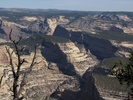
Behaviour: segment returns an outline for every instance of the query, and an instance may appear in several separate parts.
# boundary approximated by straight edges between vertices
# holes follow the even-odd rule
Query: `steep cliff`
[[[41,61],[42,62],[33,67],[33,71],[28,75],[27,79],[27,83],[24,89],[23,94],[25,94],[24,96],[29,100],[29,98],[32,99],[34,98],[43,96],[45,94],[50,94],[55,91],[60,84],[67,80],[73,80],[75,76],[77,76],[81,77],[86,71],[86,69],[91,68],[97,64],[98,63],[97,59],[95,62],[93,55],[89,52],[86,52],[84,47],[82,47],[82,50],[77,48],[74,43],[70,42],[71,41],[64,43],[59,43],[46,41],[44,40],[41,45],[37,51],[37,57],[36,61],[39,62]],[[0,89],[0,95],[2,99],[3,100],[9,100],[12,98],[10,94],[11,94],[11,92],[7,92],[12,86],[12,74],[11,69],[9,65],[9,59],[4,46],[1,46],[1,53],[4,55],[0,55],[4,58],[0,59],[1,69],[1,76],[4,72],[5,73],[3,78],[2,81],[4,84],[4,86],[2,82],[2,86]],[[22,58],[25,58],[26,61],[28,61],[28,63],[26,63],[22,66],[22,70],[20,71],[24,71],[24,69],[28,67],[32,59],[31,58],[33,57],[33,53],[32,51],[30,55],[23,55]],[[17,63],[17,59],[15,53],[13,57],[13,62],[16,63]],[[35,40],[35,36],[33,36]]]
[[[129,55],[128,51],[133,50],[133,43],[130,41],[121,41],[113,40],[96,36],[100,34],[105,30],[110,30],[105,32],[104,36],[111,34],[107,32],[118,32],[126,37],[125,33],[132,34],[133,33],[132,24],[132,20],[133,18],[123,14],[100,14],[98,15],[85,15],[84,17],[79,15],[70,16],[60,15],[53,15],[49,17],[39,16],[25,16],[25,15],[18,19],[15,19],[15,21],[9,21],[10,18],[6,17],[0,17],[0,28],[1,38],[8,39],[8,35],[10,32],[10,28],[14,29],[13,30],[13,40],[21,36],[26,39],[20,43],[20,46],[24,46],[26,44],[25,52],[22,57],[26,59],[29,63],[22,65],[22,71],[30,65],[31,59],[33,56],[33,45],[37,43],[39,47],[37,51],[37,61],[42,63],[37,64],[27,78],[27,83],[24,89],[23,93],[25,97],[29,100],[34,99],[41,98],[45,93],[49,99],[54,100],[101,100],[105,99],[106,100],[110,99],[112,100],[123,99],[126,97],[126,93],[119,91],[101,88],[98,84],[99,82],[97,78],[91,73],[95,71],[99,73],[105,73],[109,74],[110,70],[95,66],[101,61],[106,58],[115,57],[115,56],[128,57]],[[13,94],[9,90],[12,85],[12,75],[11,70],[9,64],[9,58],[4,46],[0,46],[0,51],[1,55],[0,62],[0,76],[1,78],[0,97],[3,100],[8,100],[12,99],[11,94]],[[60,36],[55,38],[47,36],[48,35],[43,36],[42,34],[47,34],[49,35]],[[13,54],[14,63],[16,63],[17,59],[15,54]],[[34,33],[43,33],[38,35],[34,34],[31,38],[27,38]],[[130,39],[132,40],[131,34],[129,35]],[[3,43],[8,41],[1,40]],[[58,37],[66,37],[62,39]],[[90,31],[92,33],[86,33]],[[117,35],[115,33],[114,37]],[[71,41],[67,40],[70,39]],[[103,80],[108,81],[109,80]]]
[[[111,40],[105,39],[104,39],[97,37],[87,34],[83,34],[85,33],[79,31],[75,32],[76,31],[71,31],[67,30],[67,28],[64,28],[68,26],[62,26],[58,25],[55,30],[54,34],[52,35],[57,36],[64,37],[69,39],[79,45],[81,44],[84,45],[86,52],[90,50],[90,52],[94,55],[100,60],[102,60],[106,58],[117,56],[124,56],[122,57],[129,55],[125,53],[130,52],[128,51],[132,50],[132,47],[131,47],[127,45],[126,46],[127,42],[119,42]],[[131,42],[128,43],[131,45],[133,44],[132,42]]]
[[[94,79],[91,74],[90,72],[86,72],[82,78],[83,79],[77,80],[77,78],[65,81],[63,81],[65,82],[61,84],[56,90],[49,98],[49,100],[103,100],[100,96],[95,85]]]
[[[8,18],[6,20],[5,17],[1,17],[0,22],[0,33],[1,37],[8,40],[8,34],[9,34],[12,27],[13,32],[12,34],[14,38],[15,39],[16,39],[21,36],[24,38],[26,38],[30,36],[35,33],[40,33],[45,34],[52,35],[55,29],[58,24],[65,24],[69,23],[69,19],[66,19],[65,16],[54,16],[50,17],[46,18],[48,17],[44,17],[38,16],[40,17],[32,16],[24,16],[20,17],[14,20],[17,20],[15,21],[9,21],[7,20],[11,18],[6,17]],[[2,36],[3,35],[5,36]]]
[[[72,77],[61,73],[56,63],[51,62],[47,62],[45,58],[42,55],[40,50],[38,50],[37,53],[37,57],[36,61],[39,62],[41,61],[42,62],[33,67],[31,74],[30,72],[27,78],[26,79],[26,83],[27,81],[25,88],[24,86],[24,91],[22,92],[24,96],[27,100],[31,100],[35,98],[36,97],[40,97],[44,95],[45,94],[49,94],[53,92],[58,86],[61,83],[65,80]],[[12,88],[12,75],[13,75],[11,71],[11,66],[10,68],[9,63],[5,63],[5,62],[9,62],[9,59],[1,59],[3,60],[0,64],[0,69],[1,67],[0,74],[2,81],[2,83],[0,87],[0,96],[1,100],[11,100],[12,98],[12,91],[11,93],[10,88]],[[26,63],[22,66],[21,71],[23,72],[25,68],[28,68],[32,59],[31,58],[33,57],[33,53],[29,54],[31,55],[24,55],[20,58],[25,58],[28,63]],[[1,49],[5,54],[5,56],[9,57],[5,50],[5,49],[4,45],[2,49],[2,46]],[[14,53],[13,60],[14,64],[17,63],[17,59]],[[3,79],[2,76],[2,75],[4,75]],[[21,78],[20,79],[21,81]]]
[[[42,13],[37,13],[37,11],[36,10],[33,14],[32,12],[31,15],[27,14],[28,11],[27,9],[27,12],[19,13],[20,12],[16,13],[10,12],[11,13],[6,12],[2,12],[0,15],[0,34],[2,38],[7,39],[9,38],[7,37],[12,27],[13,31],[14,38],[19,38],[17,37],[21,36],[24,38],[28,37],[33,34],[36,33],[40,33],[44,34],[53,35],[53,33],[57,25],[69,25],[72,27],[76,28],[76,30],[80,30],[93,33],[97,33],[97,31],[102,30],[107,30],[115,32],[123,32],[129,34],[133,34],[133,20],[132,13],[126,13],[117,12],[119,13],[108,12],[104,13],[104,12],[96,15],[94,14],[95,15],[85,12],[74,12],[60,13],[57,11],[51,12],[54,14],[48,14],[48,12],[51,13],[50,11]],[[57,13],[59,14],[56,14]]]
[[[74,27],[81,30],[88,32],[93,32],[91,33],[95,32],[94,33],[98,31],[99,30],[108,30],[118,32],[123,32],[129,34],[133,34],[133,30],[132,25],[133,27],[132,17],[133,19],[132,15],[130,16],[126,16],[129,14],[124,13],[126,14],[122,13],[124,14],[114,13],[103,13],[101,14],[96,15],[92,16],[90,15],[83,17],[79,18],[75,20],[69,24],[72,27]]]
[[[69,71],[73,71],[82,76],[88,68],[93,67],[97,64],[98,64],[98,61],[89,51],[87,52],[84,50],[84,52],[82,52],[76,47],[74,43],[70,42],[71,43],[57,43],[55,44],[50,42],[46,42],[44,41],[42,45],[43,46],[45,47],[43,48],[42,49],[42,54],[46,59],[47,61],[56,63],[58,64],[60,69],[64,71],[62,72],[69,73]],[[86,49],[83,47],[82,47],[82,49]]]

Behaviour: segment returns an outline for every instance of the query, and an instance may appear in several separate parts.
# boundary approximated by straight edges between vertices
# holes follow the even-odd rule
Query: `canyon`
[[[22,93],[25,98],[23,100],[38,100],[46,94],[45,100],[124,100],[127,96],[127,92],[121,90],[117,91],[112,89],[112,90],[107,87],[101,87],[100,82],[96,77],[106,77],[111,79],[110,74],[111,68],[105,65],[100,66],[99,64],[103,63],[106,59],[116,57],[129,58],[129,51],[133,50],[133,41],[127,39],[126,41],[122,40],[122,41],[99,37],[98,36],[101,32],[105,32],[107,34],[111,34],[108,32],[118,32],[119,34],[123,34],[132,38],[133,32],[133,16],[126,13],[110,13],[112,12],[93,14],[86,13],[82,16],[82,12],[72,12],[75,14],[69,13],[64,14],[64,13],[56,15],[56,14],[42,16],[37,14],[30,16],[24,13],[22,16],[18,17],[14,15],[15,20],[11,20],[8,16],[0,16],[0,55],[0,74],[1,78],[0,95],[1,100],[12,100],[12,92],[9,90],[12,86],[12,75],[11,68],[9,64],[9,57],[4,46],[8,46],[11,51],[15,51],[13,47],[8,44],[12,44],[11,43],[8,38],[11,28],[13,31],[12,35],[13,39],[18,39],[19,37],[23,37],[22,44],[20,44],[20,47],[25,46],[24,55],[23,53],[22,58],[25,58],[28,63],[23,64],[21,71],[23,72],[29,66],[33,56],[34,52],[30,46],[33,46],[34,41],[38,44],[37,53],[37,57],[36,61],[41,63],[34,66],[32,72],[30,72],[26,79],[26,84]],[[13,55],[13,60],[14,64],[17,63],[17,57],[15,53]],[[39,32],[42,35],[34,35]],[[45,33],[49,40],[45,39]],[[64,42],[61,41],[67,39],[69,40]],[[10,13],[15,14],[14,12],[10,11]],[[60,36],[62,38],[56,38]],[[104,76],[98,76],[102,74]]]

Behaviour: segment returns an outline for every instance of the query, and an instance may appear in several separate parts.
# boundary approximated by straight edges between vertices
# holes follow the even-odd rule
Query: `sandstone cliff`
[[[121,22],[119,22],[115,21],[117,22],[113,21],[103,20],[97,19],[99,20],[94,19],[96,20],[86,20],[82,18],[79,19],[70,24],[70,26],[74,27],[81,30],[89,32],[93,32],[92,33],[97,31],[98,30],[108,30],[113,31],[117,32],[115,31],[120,32],[124,32],[129,34],[133,34],[133,27],[132,29],[133,24],[131,23],[126,24],[126,25]]]
[[[128,52],[132,50],[132,46],[131,46],[133,43],[131,42],[119,42],[112,40],[104,39],[92,36],[88,34],[83,34],[83,33],[79,31],[75,32],[76,31],[69,31],[66,27],[68,26],[64,26],[58,25],[55,30],[54,34],[52,35],[57,36],[64,37],[69,39],[77,44],[79,44],[80,46],[80,44],[84,45],[86,52],[90,50],[90,52],[94,55],[100,60],[111,57],[118,56],[128,57]]]
[[[52,35],[57,25],[61,24],[65,24],[69,23],[69,19],[66,19],[65,16],[54,16],[47,18],[48,17],[43,17],[39,16],[39,17],[34,16],[30,17],[29,16],[25,16],[18,19],[14,19],[16,20],[20,20],[18,21],[13,22],[3,19],[6,17],[1,17],[0,22],[0,34],[3,34],[4,36],[1,35],[1,37],[8,40],[8,33],[9,35],[11,28],[13,31],[12,36],[13,34],[14,39],[16,39],[21,36],[24,38],[26,38],[30,36],[34,33],[40,33],[45,34]],[[7,19],[9,19],[8,17]]]
[[[128,51],[133,50],[132,42],[127,41],[122,42],[114,40],[105,39],[86,34],[81,31],[91,32],[89,33],[94,34],[99,34],[100,31],[107,30],[114,32],[124,32],[128,34],[133,34],[132,23],[133,18],[127,15],[123,14],[100,14],[98,15],[90,15],[80,16],[76,15],[72,16],[71,15],[67,16],[63,15],[53,15],[49,17],[39,16],[25,16],[25,15],[20,18],[14,20],[20,20],[18,21],[9,21],[10,17],[0,17],[0,33],[1,38],[4,38],[0,41],[4,42],[8,42],[3,39],[7,39],[10,32],[10,28],[14,29],[13,30],[13,40],[21,36],[28,39],[27,37],[31,36],[34,33],[39,33],[63,37],[70,39],[72,42],[65,43],[53,42],[43,40],[41,44],[39,44],[39,48],[37,52],[37,62],[42,61],[38,65],[34,66],[33,70],[27,78],[27,83],[24,89],[23,93],[27,100],[31,100],[37,98],[41,98],[45,93],[47,98],[50,95],[49,99],[54,100],[83,100],[81,99],[88,100],[99,100],[106,99],[104,100],[112,99],[110,100],[124,99],[126,96],[126,94],[122,92],[112,91],[105,89],[101,88],[96,84],[97,80],[92,74],[97,64],[104,59],[117,56],[126,57],[130,56],[129,55]],[[4,46],[0,46],[0,54],[1,52],[0,65],[1,68],[0,73],[1,78],[0,97],[3,100],[8,100],[12,99],[11,94],[13,94],[9,90],[12,85],[12,75],[11,70],[9,64],[9,59],[6,51]],[[27,55],[23,55],[22,58],[25,58],[29,63],[25,63],[22,68],[22,72],[28,67],[30,63],[33,56],[33,52],[29,50]],[[102,71],[109,73],[107,69],[96,69],[100,71],[99,72],[103,74]],[[13,54],[14,63],[17,63],[16,55]],[[35,36],[32,37],[31,40],[35,40]],[[41,43],[37,39],[36,43]],[[27,45],[31,44],[26,43]]]
[[[67,14],[62,13],[58,15],[54,14],[48,15],[50,16],[45,16],[45,15],[41,13],[36,15],[37,14],[31,14],[31,16],[28,16],[27,13],[22,13],[22,15],[18,16],[17,15],[15,12],[13,17],[12,14],[8,14],[4,16],[2,14],[0,17],[0,33],[4,35],[1,35],[1,37],[5,39],[8,39],[8,37],[7,37],[12,27],[13,31],[14,38],[19,38],[17,37],[21,36],[24,38],[28,37],[33,34],[36,33],[40,33],[44,34],[53,35],[53,33],[57,25],[69,25],[77,30],[79,30],[89,32],[96,34],[98,30],[108,30],[116,32],[123,32],[129,34],[133,34],[133,20],[132,13],[123,13],[121,14],[120,12],[116,13],[109,12],[105,13],[101,13],[96,15],[92,15],[88,13],[86,13],[82,15],[82,11],[80,15],[80,13],[75,13],[74,11],[74,14],[70,13],[71,14],[67,13]],[[48,14],[45,11],[46,15]]]
[[[57,63],[47,62],[45,59],[42,55],[40,50],[38,50],[37,53],[37,57],[36,61],[39,62],[41,61],[42,62],[33,67],[33,69],[31,73],[29,73],[29,74],[26,81],[27,83],[24,89],[23,93],[25,98],[28,98],[25,100],[30,100],[36,97],[43,96],[45,94],[49,94],[53,92],[57,87],[57,86],[65,80],[69,78],[69,76],[62,74],[58,68],[59,67],[55,64]],[[11,100],[12,98],[12,92],[10,91],[10,87],[12,87],[12,74],[11,69],[9,65],[9,63],[3,63],[5,62],[9,62],[9,59],[1,59],[4,60],[0,63],[1,65],[1,72],[0,70],[1,77],[4,73],[4,77],[2,79],[2,83],[0,89],[0,96],[1,100]],[[31,55],[23,55],[22,58],[25,58],[28,63],[25,63],[22,67],[21,71],[23,72],[25,68],[28,68],[32,59],[31,58],[33,57],[33,53],[29,54]],[[17,59],[15,55],[15,53],[13,57],[13,62],[16,63],[17,63]],[[7,56],[8,58],[8,54],[3,50],[5,49],[4,47],[2,48],[1,46],[1,50],[6,54],[2,56]],[[50,67],[54,70],[49,69]]]
[[[27,83],[24,89],[23,93],[24,95],[28,100],[36,97],[40,97],[44,95],[45,94],[50,94],[54,92],[60,84],[67,80],[72,80],[75,78],[72,76],[78,75],[81,77],[86,71],[86,69],[91,68],[97,64],[98,62],[99,61],[95,61],[94,58],[96,59],[90,52],[86,52],[84,49],[84,47],[82,47],[82,50],[77,48],[74,43],[71,42],[67,43],[58,43],[48,42],[44,41],[42,44],[41,48],[40,46],[37,52],[37,57],[36,61],[39,62],[41,61],[42,62],[33,67],[33,71],[28,75],[27,79]],[[9,100],[12,98],[11,95],[12,94],[9,90],[12,85],[12,74],[11,69],[9,65],[9,60],[8,55],[5,50],[5,48],[3,45],[1,48],[1,52],[3,53],[1,61],[1,76],[4,72],[5,73],[3,78],[2,81],[2,86],[0,89],[0,95],[2,99],[3,100]],[[22,67],[22,71],[23,73],[24,69],[28,67],[32,59],[31,58],[33,57],[33,53],[29,54],[31,55],[23,55],[22,58],[25,58],[28,63],[25,63]],[[17,60],[16,55],[14,53],[13,59],[14,63],[18,63],[16,62]]]
[[[44,48],[42,50],[42,54],[46,59],[46,60],[50,62],[50,61],[56,63],[60,65],[60,68],[64,71],[66,72],[64,73],[69,73],[69,71],[73,71],[82,76],[88,68],[93,67],[97,64],[98,64],[98,60],[96,60],[96,58],[89,52],[90,51],[86,52],[84,47],[80,48],[85,50],[80,51],[80,49],[79,48],[75,46],[75,44],[71,42],[69,43],[58,43],[56,44],[48,42],[44,42],[42,46],[44,46]]]
[[[83,17],[77,19],[73,21],[69,24],[70,26],[84,31],[93,33],[97,33],[98,30],[107,30],[120,32],[124,32],[128,34],[133,34],[133,30],[132,26],[133,26],[132,20],[132,16],[127,16],[126,14],[122,14],[116,13],[115,14],[111,13],[101,13],[103,14],[93,15],[95,16],[90,15]]]
[[[100,96],[94,83],[95,83],[94,80],[94,79],[91,74],[90,72],[86,72],[82,78],[82,79],[79,80],[75,78],[76,79],[70,80],[68,80],[61,84],[56,90],[49,98],[49,100],[103,100],[101,96],[100,98]]]

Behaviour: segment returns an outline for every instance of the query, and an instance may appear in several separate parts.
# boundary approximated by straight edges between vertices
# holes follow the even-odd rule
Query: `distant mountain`
[[[125,85],[121,86],[114,78],[110,77],[111,68],[115,61],[124,60],[122,61],[126,63],[129,56],[129,51],[133,50],[133,12],[95,12],[73,11],[50,9],[42,10],[44,9],[18,9],[16,8],[6,9],[0,8],[0,39],[0,57],[0,66],[1,68],[0,75],[5,75],[2,80],[2,84],[0,90],[0,98],[3,100],[11,100],[12,96],[9,92],[9,87],[12,86],[12,74],[10,72],[8,55],[4,45],[8,45],[10,49],[13,49],[13,44],[4,40],[4,39],[8,40],[8,36],[11,29],[13,30],[12,35],[12,39],[16,40],[20,37],[23,37],[23,40],[19,43],[19,47],[25,47],[22,57],[26,59],[29,63],[32,60],[34,48],[35,45],[38,44],[37,53],[37,61],[41,62],[34,66],[33,70],[27,78],[27,84],[24,91],[26,98],[34,99],[38,99],[46,93],[46,99],[53,100],[108,100],[124,100],[127,95],[126,94],[127,91]],[[13,57],[14,63],[17,64],[17,59],[15,53],[11,56]],[[25,63],[23,68],[26,68]],[[7,63],[9,65],[4,65]],[[23,69],[22,74],[23,76]]]
[[[1,12],[5,11],[10,12],[15,12],[28,13],[43,13],[41,12],[46,13],[52,14],[59,13],[71,13],[84,12],[94,14],[98,14],[102,12],[92,11],[81,11],[69,10],[65,10],[51,9],[34,9],[20,8],[0,8],[0,12],[3,11]]]

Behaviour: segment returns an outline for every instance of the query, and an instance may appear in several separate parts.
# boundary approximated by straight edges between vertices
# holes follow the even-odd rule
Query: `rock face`
[[[92,76],[89,72],[85,72],[87,73],[82,77],[81,81],[78,81],[74,79],[72,80],[68,80],[66,81],[58,87],[56,91],[53,93],[49,99],[50,100],[103,100],[100,96],[94,83],[94,80]],[[79,86],[79,82],[81,82],[80,84]]]
[[[118,32],[124,32],[129,34],[133,34],[133,27],[132,29],[133,24],[132,23],[126,24],[126,26],[121,22],[119,22],[115,21],[117,22],[112,21],[98,20],[90,21],[92,20],[87,20],[80,18],[82,19],[79,19],[70,24],[70,26],[74,27],[81,30],[89,32],[95,32],[97,30],[108,30]]]
[[[1,53],[0,59],[0,63],[5,63],[3,64],[9,63],[7,53],[6,55],[6,51],[4,47],[1,47],[0,50],[0,55]],[[3,50],[4,48],[4,52]]]
[[[97,33],[97,31],[102,30],[108,30],[118,32],[124,32],[128,34],[133,34],[133,23],[132,13],[125,13],[121,14],[117,13],[114,14],[110,12],[111,13],[103,13],[96,15],[91,15],[89,14],[83,17],[84,16],[79,17],[78,14],[73,16],[73,14],[71,15],[64,14],[54,15],[54,14],[50,16],[38,15],[32,14],[34,15],[30,16],[25,15],[25,13],[20,17],[19,17],[16,15],[15,14],[13,18],[12,14],[10,17],[5,15],[6,16],[0,16],[0,36],[3,38],[8,40],[8,37],[7,37],[9,33],[11,28],[13,29],[13,36],[15,38],[19,38],[17,37],[21,36],[24,38],[26,38],[35,33],[40,33],[44,34],[53,35],[55,29],[57,25],[69,25],[77,30],[79,30],[93,33]]]
[[[73,42],[64,43],[60,43],[48,42],[44,41],[40,47],[37,53],[37,62],[42,61],[38,65],[34,66],[33,70],[29,75],[27,78],[27,83],[24,89],[23,93],[27,100],[32,99],[36,97],[42,96],[45,94],[49,94],[53,93],[49,98],[52,100],[62,99],[66,98],[68,100],[82,100],[84,97],[84,100],[99,100],[111,98],[111,96],[107,96],[113,93],[109,91],[106,96],[102,95],[104,94],[104,90],[99,89],[95,84],[95,81],[91,74],[93,67],[99,63],[97,59],[99,54],[99,59],[103,58],[110,57],[113,55],[115,56],[115,53],[121,50],[126,51],[133,48],[132,47],[132,46],[115,42],[116,41],[111,41],[94,37],[89,36],[80,32],[72,32],[67,30],[63,27],[59,26],[56,26],[58,27],[62,30],[65,35],[63,36],[67,37],[73,41]],[[1,47],[1,53],[3,53],[2,57],[6,59],[1,59],[4,64],[1,63],[1,76],[5,73],[6,73],[2,79],[2,86],[0,90],[0,95],[2,99],[3,100],[9,100],[13,97],[10,96],[11,92],[7,92],[8,90],[12,85],[12,74],[10,70],[8,56],[4,48],[5,47]],[[23,70],[28,67],[30,63],[33,56],[33,52],[29,55],[23,55],[22,58],[25,58],[29,63],[24,65],[21,70]],[[58,30],[58,29],[56,28],[55,35],[59,35],[63,33],[56,30]],[[14,62],[15,64],[17,60],[15,54],[14,53]],[[103,55],[103,52],[107,54],[108,55]],[[109,52],[106,52],[107,48]],[[116,98],[118,99],[117,95]],[[56,34],[57,31],[58,34]],[[91,51],[96,51],[94,52]]]
[[[117,100],[125,98],[126,94],[119,92],[107,90],[98,87],[95,83],[95,79],[92,75],[93,67],[106,58],[117,56],[126,57],[130,56],[129,55],[128,51],[133,50],[133,43],[129,42],[119,42],[111,40],[104,39],[88,35],[89,34],[83,34],[82,31],[90,32],[96,35],[99,30],[107,30],[117,32],[124,32],[129,34],[133,34],[133,26],[132,22],[133,18],[129,17],[128,15],[122,14],[103,14],[105,13],[97,15],[89,15],[82,17],[78,17],[80,16],[75,17],[71,16],[67,17],[64,15],[55,15],[50,17],[38,16],[24,16],[18,19],[20,21],[7,21],[8,17],[0,17],[0,36],[2,39],[0,39],[1,42],[8,42],[3,39],[8,39],[8,35],[10,32],[10,28],[14,29],[13,30],[13,39],[17,39],[20,35],[21,37],[26,38],[35,33],[39,33],[63,37],[70,39],[72,42],[63,43],[59,43],[43,41],[39,48],[37,52],[37,57],[36,62],[42,62],[34,66],[32,72],[28,76],[26,81],[27,83],[24,89],[23,94],[26,100],[32,100],[39,97],[40,99],[45,93],[49,99],[50,100],[110,100]],[[12,74],[11,69],[9,65],[9,58],[4,46],[0,46],[0,79],[1,77],[0,96],[1,100],[12,100],[12,95],[11,97],[12,92],[8,90],[12,87]],[[23,72],[25,68],[29,66],[33,56],[33,51],[28,55],[23,55],[22,58],[25,58],[28,62],[23,65],[21,71]],[[13,57],[13,63],[16,64],[17,62],[16,54],[14,52]],[[119,95],[115,95],[116,92]]]
[[[87,52],[90,50],[90,52],[94,55],[100,60],[102,60],[106,58],[117,56],[123,56],[123,57],[127,56],[127,58],[129,53],[128,52],[132,50],[132,46],[131,46],[133,43],[130,42],[130,44],[129,42],[127,46],[126,44],[128,43],[124,42],[118,43],[117,42],[105,39],[103,39],[91,36],[87,34],[83,34],[82,32],[74,32],[67,30],[68,29],[63,26],[60,26],[59,24],[55,30],[54,34],[52,35],[57,36],[64,37],[69,39],[79,45],[82,44],[84,45],[86,53]]]
[[[45,94],[51,94],[57,87],[57,86],[65,80],[72,77],[62,74],[59,69],[56,63],[51,62],[47,62],[43,56],[42,55],[40,50],[38,50],[37,53],[37,57],[36,61],[39,62],[41,61],[42,62],[33,67],[31,74],[30,72],[29,74],[27,78],[26,77],[26,82],[27,82],[22,93],[23,93],[26,100],[31,100],[36,97],[41,96],[43,96]],[[3,59],[3,61],[1,64],[0,62],[1,71],[0,69],[0,74],[2,81],[0,89],[0,96],[1,100],[11,100],[12,98],[12,93],[13,92],[9,91],[12,86],[12,76],[11,67],[10,67],[8,62],[7,64],[3,63],[7,61],[7,59]],[[21,71],[23,72],[25,68],[28,68],[33,57],[33,53],[29,54],[31,55],[23,55],[22,58],[25,58],[28,63],[26,63],[22,66]],[[17,63],[17,58],[14,53],[13,60],[14,64]],[[3,47],[2,51],[5,53]],[[7,52],[5,55],[8,56]],[[4,75],[3,77],[2,79],[2,75]],[[9,58],[8,61],[9,62]],[[20,79],[21,81],[21,78]]]
[[[105,100],[125,100],[126,99],[128,94],[125,92],[120,92],[108,90],[103,89],[99,88],[98,87],[98,91],[101,97]]]
[[[108,19],[122,21],[131,21],[133,20],[126,15],[122,14],[116,14],[108,13],[104,13],[99,15],[96,17],[103,19]]]
[[[127,95],[126,93],[113,91],[107,90],[102,89],[95,85],[95,80],[91,74],[92,69],[93,71],[93,66],[95,66],[98,62],[98,60],[96,60],[95,56],[90,53],[88,48],[88,52],[87,53],[86,49],[83,44],[73,43],[72,42],[68,43],[57,43],[45,42],[41,45],[43,46],[42,53],[42,54],[46,59],[48,61],[56,61],[53,63],[57,63],[58,69],[64,73],[62,74],[72,75],[73,77],[66,80],[61,84],[58,87],[52,94],[49,98],[51,100],[82,100],[84,97],[84,100],[106,100],[110,99],[115,100],[119,100],[119,99],[123,100],[125,99]],[[107,46],[105,45],[109,44],[117,50],[121,49],[117,45],[116,47],[109,41],[103,39],[97,41],[100,43],[104,40],[106,44],[103,45]],[[113,55],[116,51],[114,52],[111,48],[110,53],[111,51]],[[49,67],[49,69],[54,69],[51,67]],[[119,95],[115,95],[116,92]],[[71,36],[73,35],[71,31]],[[102,46],[101,49],[102,47],[104,51],[104,49]],[[80,33],[79,37],[81,35]],[[88,38],[87,35],[86,38]],[[93,40],[92,44],[94,42]],[[107,47],[106,49],[108,49]],[[106,90],[106,94],[105,92]]]
[[[123,32],[129,34],[133,34],[133,30],[132,25],[133,27],[132,18],[130,18],[125,14],[115,14],[109,13],[105,14],[107,13],[102,13],[102,14],[91,16],[92,15],[85,16],[87,17],[82,17],[76,20],[75,20],[69,24],[70,26],[84,31],[94,33],[98,31],[96,30],[108,30],[118,32]],[[126,23],[123,23],[124,22]]]
[[[77,47],[76,47],[74,43],[65,43],[63,44],[59,44],[59,46],[63,52],[67,57],[67,61],[70,63],[72,63],[77,74],[82,76],[88,68],[94,67],[97,63],[98,65],[98,61],[95,57],[95,56],[92,55],[91,52],[87,51],[89,52],[86,52],[84,47],[80,48],[83,50],[81,52],[80,49]]]
[[[36,61],[39,62],[41,61],[42,62],[34,66],[32,72],[28,75],[27,79],[27,83],[24,89],[23,93],[26,99],[27,98],[29,100],[30,97],[31,99],[39,96],[43,96],[45,94],[50,94],[55,91],[60,84],[63,84],[64,81],[69,80],[75,80],[75,83],[77,80],[72,76],[77,76],[81,77],[86,71],[86,69],[91,68],[97,64],[99,60],[95,61],[94,58],[96,59],[90,52],[86,52],[83,47],[79,49],[75,46],[75,44],[71,42],[67,43],[55,43],[43,41],[42,45],[38,51],[37,52],[37,57]],[[4,59],[2,59],[1,67],[1,73],[0,73],[2,76],[4,72],[5,73],[3,78],[2,81],[3,82],[4,80],[4,86],[2,82],[2,86],[0,90],[0,96],[4,95],[6,96],[2,97],[1,96],[2,100],[9,100],[12,98],[10,94],[12,94],[11,92],[7,92],[12,86],[12,73],[9,64],[8,54],[3,50],[3,49],[6,49],[4,47],[0,50],[5,54],[1,56],[6,58]],[[31,58],[33,57],[33,53],[29,54],[31,55],[23,55],[22,58],[25,58],[28,63],[26,63],[22,66],[22,70],[23,72],[26,67],[27,69],[32,59]],[[15,53],[13,57],[13,62],[16,63],[17,63],[17,59],[15,55]],[[3,62],[3,66],[2,64]]]
[[[80,51],[78,47],[76,47],[74,43],[70,42],[71,43],[59,43],[55,44],[50,42],[44,42],[42,46],[44,46],[44,48],[42,50],[42,55],[45,57],[47,61],[56,63],[60,65],[64,66],[64,68],[61,67],[62,70],[69,70],[65,73],[69,72],[70,69],[74,71],[78,74],[82,76],[88,68],[95,66],[97,63],[98,65],[98,60],[96,60],[96,58],[89,52],[90,51],[86,52],[84,47],[80,48],[85,50]]]
[[[19,19],[16,19],[20,21],[15,22],[11,22],[6,20],[2,17],[1,16],[0,23],[0,34],[2,34],[5,36],[0,35],[3,36],[1,37],[8,40],[8,34],[9,34],[11,29],[13,30],[12,34],[14,38],[15,39],[16,39],[21,36],[24,38],[26,38],[33,34],[34,33],[40,33],[45,34],[52,35],[55,29],[58,24],[65,24],[69,23],[69,19],[65,19],[65,16],[58,16],[54,17],[54,16],[49,18],[43,17],[39,17],[31,16],[33,17],[25,16]]]

